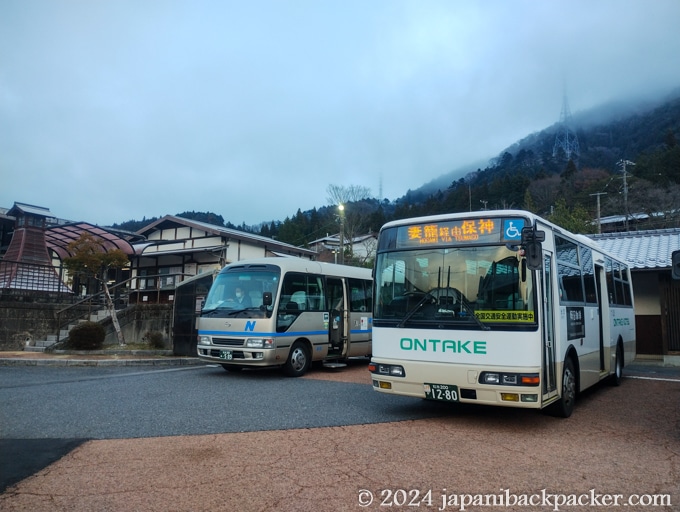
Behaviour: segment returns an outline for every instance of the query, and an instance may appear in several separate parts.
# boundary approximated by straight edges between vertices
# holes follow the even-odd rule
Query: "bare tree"
[[[350,202],[356,202],[371,197],[371,190],[367,187],[355,185],[346,186],[330,184],[327,188],[327,200],[330,205],[344,204]]]
[[[83,232],[78,239],[68,244],[68,249],[72,256],[64,259],[64,265],[72,272],[94,278],[102,284],[105,296],[106,305],[112,320],[120,346],[126,344],[122,331],[119,324],[115,309],[109,290],[107,282],[107,274],[109,269],[121,269],[129,263],[128,256],[119,249],[105,251],[99,239],[91,234]]]
[[[357,207],[356,203],[371,196],[369,188],[356,185],[352,185],[348,187],[330,184],[327,189],[328,199],[329,205],[342,205],[338,212],[339,227],[342,235],[342,246],[343,256],[341,261],[345,260],[345,253],[348,252],[349,259],[353,257],[353,241],[365,226],[364,217]],[[348,251],[345,250],[348,244]]]

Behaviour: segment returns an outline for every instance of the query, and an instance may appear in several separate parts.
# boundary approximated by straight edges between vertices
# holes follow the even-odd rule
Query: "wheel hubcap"
[[[566,403],[572,403],[575,397],[575,379],[573,373],[567,368],[564,375],[564,381],[563,385],[564,389],[564,399]]]
[[[303,349],[296,348],[293,352],[291,359],[291,365],[295,371],[301,371],[305,366],[306,362],[306,358]]]

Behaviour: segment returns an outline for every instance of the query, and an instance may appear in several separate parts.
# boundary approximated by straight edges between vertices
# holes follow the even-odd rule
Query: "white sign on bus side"
[[[536,333],[523,332],[519,333],[506,332],[470,331],[461,332],[418,329],[398,329],[382,328],[373,332],[373,357],[433,362],[442,362],[507,366],[541,366],[540,336]]]

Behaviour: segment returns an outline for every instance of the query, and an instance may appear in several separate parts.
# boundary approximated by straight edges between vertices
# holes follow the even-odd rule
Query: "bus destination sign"
[[[415,224],[398,227],[397,246],[401,248],[411,248],[421,246],[447,246],[461,244],[469,244],[509,242],[521,242],[521,229],[528,224],[526,219],[518,217],[508,218],[498,218],[491,217],[487,218],[464,219],[452,221],[430,222],[422,224]]]

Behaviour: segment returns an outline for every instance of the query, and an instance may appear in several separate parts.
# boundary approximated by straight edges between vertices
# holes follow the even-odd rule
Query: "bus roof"
[[[532,220],[538,220],[553,226],[559,229],[558,227],[553,225],[544,219],[530,212],[522,210],[487,210],[485,211],[463,212],[425,216],[409,218],[391,221],[383,225],[381,229],[398,226],[455,219],[460,219],[486,217],[521,216],[527,217]]]
[[[220,272],[225,272],[235,268],[246,268],[254,266],[269,265],[277,266],[285,271],[290,271],[308,273],[314,273],[326,275],[372,280],[371,269],[330,263],[313,261],[305,259],[293,257],[265,257],[238,261],[227,265]]]

